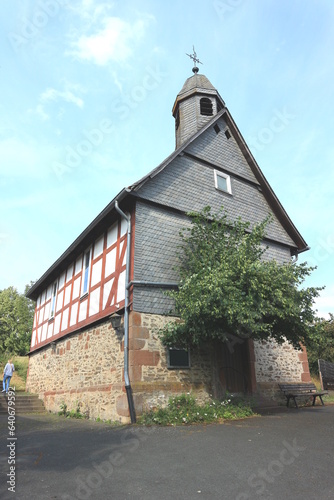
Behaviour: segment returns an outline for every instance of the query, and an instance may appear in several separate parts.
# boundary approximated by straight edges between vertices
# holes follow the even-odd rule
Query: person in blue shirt
[[[7,395],[8,391],[10,383],[11,378],[15,369],[14,365],[11,360],[8,360],[7,364],[5,365],[3,377],[3,388],[2,392],[6,392]]]

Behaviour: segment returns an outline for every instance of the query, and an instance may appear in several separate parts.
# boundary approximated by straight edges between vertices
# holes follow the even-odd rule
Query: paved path
[[[125,427],[113,428],[103,423],[69,420],[52,415],[40,416],[22,416],[17,418],[15,450],[12,442],[12,451],[16,453],[15,494],[7,490],[6,477],[9,471],[8,457],[10,453],[6,416],[0,418],[0,469],[1,473],[0,498],[20,500],[126,499],[161,500],[220,499],[235,500],[258,499],[292,500],[305,499],[328,500],[334,498],[334,406],[294,409],[276,415],[260,417],[218,425],[159,428]]]

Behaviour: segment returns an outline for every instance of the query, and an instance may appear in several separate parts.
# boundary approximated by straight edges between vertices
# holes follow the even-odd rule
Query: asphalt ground
[[[312,499],[325,500],[334,499],[334,406],[317,406],[298,410],[293,408],[276,414],[219,424],[160,428],[156,427],[122,426],[116,428],[106,424],[91,421],[67,419],[53,415],[35,415],[17,416],[15,423],[15,440],[9,434],[7,415],[0,417],[0,467],[1,473],[0,498],[21,500],[126,499],[164,500],[171,499],[226,499],[230,500],[263,499]],[[15,459],[15,471],[10,469],[9,461]],[[11,486],[10,479],[15,486],[8,490]]]

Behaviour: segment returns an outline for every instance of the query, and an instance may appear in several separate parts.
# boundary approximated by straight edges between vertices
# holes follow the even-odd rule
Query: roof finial
[[[193,54],[187,54],[186,52],[186,55],[190,57],[194,62],[194,68],[193,66],[192,70],[194,74],[198,73],[199,69],[196,65],[196,63],[204,64],[197,58],[197,55],[194,46],[193,47]]]

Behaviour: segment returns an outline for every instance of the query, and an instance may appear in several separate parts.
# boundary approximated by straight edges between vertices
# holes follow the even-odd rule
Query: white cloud
[[[63,91],[59,91],[55,89],[51,88],[49,88],[44,92],[43,92],[40,98],[42,102],[56,101],[59,99],[64,100],[67,102],[73,103],[74,104],[80,108],[82,108],[84,104],[84,101],[79,97],[73,94],[73,92],[68,89],[66,89]]]
[[[38,104],[35,110],[31,110],[34,112],[44,121],[48,120],[50,118],[48,114],[46,113],[42,104]]]
[[[104,19],[102,28],[92,35],[86,35],[80,36],[78,40],[72,42],[73,49],[67,52],[68,55],[72,55],[80,59],[90,61],[101,66],[107,65],[111,61],[118,62],[122,62],[128,59],[132,54],[137,42],[143,37],[146,25],[146,20],[138,20],[133,23],[126,22],[116,16]]]
[[[102,17],[106,17],[108,12],[113,9],[114,5],[112,2],[107,3],[99,2],[98,3],[94,0],[83,0],[78,3],[68,3],[67,8],[74,14],[84,20],[89,26],[99,21]]]
[[[63,90],[59,90],[52,88],[48,88],[40,95],[39,99],[39,103],[35,109],[29,109],[28,112],[36,114],[43,121],[49,120],[50,116],[45,109],[46,105],[52,102],[64,101],[68,103],[73,104],[81,109],[84,107],[84,102],[82,98],[78,96],[78,92],[84,92],[85,90],[79,85],[70,83],[65,81]],[[56,118],[61,119],[65,112],[64,108],[60,108]]]

